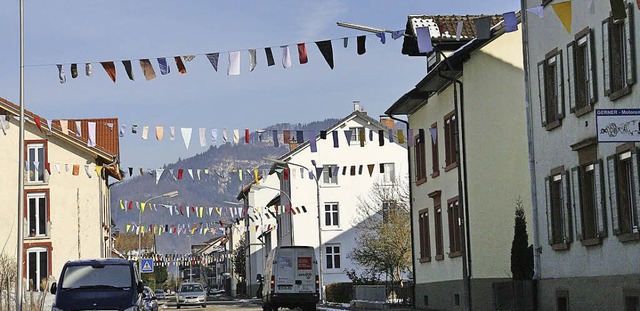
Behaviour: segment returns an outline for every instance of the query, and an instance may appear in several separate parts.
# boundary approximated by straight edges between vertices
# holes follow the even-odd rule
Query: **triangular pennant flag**
[[[391,35],[394,40],[398,39],[404,36],[405,32],[404,28],[403,30],[400,30],[392,31],[392,33]]]
[[[237,145],[239,142],[239,138],[240,136],[239,131],[238,129],[234,129],[233,132],[233,143]]]
[[[170,126],[170,139],[171,141],[175,140],[175,128],[174,126]]]
[[[369,173],[370,177],[371,177],[375,166],[374,164],[368,164],[367,166]]]
[[[353,134],[353,130],[344,130],[345,137],[347,141],[347,144],[350,146],[352,134]]]
[[[325,60],[331,69],[334,69],[334,64],[333,53],[332,44],[331,40],[327,40],[323,41],[319,41],[315,43],[323,56]]]
[[[542,5],[530,8],[525,9],[527,10],[525,11],[530,12],[536,15],[541,19],[544,18],[544,9]]]
[[[116,81],[116,73],[115,64],[112,62],[101,62],[101,64],[104,69],[108,75],[115,84]]]
[[[383,33],[378,33],[374,34],[379,38],[381,43],[384,44],[386,43],[386,33],[382,32]]]
[[[57,66],[59,73],[59,79],[60,83],[65,83],[66,81],[66,77],[63,66],[62,64],[57,64]]]
[[[79,137],[83,136],[82,135],[82,130],[81,121],[75,121],[76,132],[75,134]]]
[[[317,151],[317,144],[316,135],[317,135],[315,130],[310,130],[309,139],[310,146],[310,150],[312,153],[316,153]]]
[[[249,49],[249,69],[251,73],[255,68],[257,63],[256,54],[256,49]]]
[[[123,60],[122,62],[125,69],[125,71],[130,80],[132,80],[133,82],[134,79],[131,62],[130,60]]]
[[[287,46],[281,46],[282,58],[282,63],[284,68],[289,68],[292,66],[291,55],[290,57],[289,47]]]
[[[191,140],[192,128],[181,128],[181,131],[184,142],[186,149],[190,148],[189,147],[190,141]]]
[[[34,116],[34,121],[36,124],[36,125],[40,132],[42,132],[42,127],[40,118],[37,115],[35,118]]]
[[[163,138],[164,127],[162,126],[156,126],[156,139],[159,141],[161,141]]]
[[[218,67],[219,53],[208,53],[210,54],[205,54],[212,65],[215,71],[219,70],[218,69]]]
[[[148,81],[154,79],[156,76],[155,72],[153,68],[149,59],[143,59],[139,60],[140,65],[146,80]]]
[[[87,123],[88,127],[88,137],[87,146],[90,147],[96,147],[96,122],[89,122]]]
[[[434,144],[435,144],[437,140],[437,128],[435,127],[433,127],[429,129],[431,136],[433,145]]]
[[[161,176],[164,171],[164,169],[156,169],[156,177],[155,175],[156,185],[157,185]]]
[[[558,17],[569,34],[571,34],[572,12],[571,1],[567,1],[559,3],[552,3],[552,8],[553,6],[554,11]]]
[[[193,173],[193,170],[191,169],[187,169],[187,171],[193,181],[194,178]]]
[[[324,168],[322,167],[315,167],[316,175],[317,178],[320,179],[321,175],[323,172]]]
[[[308,57],[305,43],[298,43],[297,46],[299,57],[299,63],[302,64],[306,64],[308,61]]]
[[[7,124],[5,118],[7,116],[3,115],[0,115],[0,124],[4,135],[8,135],[6,133],[7,128]]]
[[[206,128],[199,128],[199,137],[200,145],[201,147],[205,147],[207,145],[206,132]]]
[[[228,75],[239,75],[240,73],[240,52],[238,51],[228,52],[229,60]]]
[[[157,58],[158,64],[160,69],[161,75],[166,75],[170,73],[170,68],[167,62],[166,58],[162,57],[163,58]]]
[[[181,57],[179,56],[175,56],[174,59],[176,63],[176,65],[180,74],[186,74],[186,69]]]

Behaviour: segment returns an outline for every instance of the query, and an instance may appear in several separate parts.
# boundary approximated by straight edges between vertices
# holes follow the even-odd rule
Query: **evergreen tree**
[[[533,247],[528,244],[528,235],[526,225],[526,219],[523,207],[522,199],[518,198],[516,201],[514,235],[511,250],[511,271],[513,280],[530,280],[533,276]]]

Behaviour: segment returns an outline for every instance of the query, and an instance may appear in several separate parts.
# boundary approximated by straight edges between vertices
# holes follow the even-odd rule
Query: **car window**
[[[191,284],[187,285],[182,285],[180,291],[183,292],[200,292],[204,291],[202,286],[199,284]]]
[[[89,265],[85,266],[68,266],[63,275],[60,287],[64,289],[75,288],[101,286],[110,286],[119,288],[128,289],[132,287],[132,279],[131,270],[128,265]]]

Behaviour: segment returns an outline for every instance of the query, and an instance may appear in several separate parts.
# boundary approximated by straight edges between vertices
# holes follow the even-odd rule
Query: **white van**
[[[264,311],[274,311],[281,307],[292,308],[300,307],[304,311],[309,311],[316,310],[316,305],[319,300],[319,280],[317,263],[315,256],[314,248],[309,246],[281,246],[273,249],[268,255],[264,273],[264,284],[262,292],[262,307]]]

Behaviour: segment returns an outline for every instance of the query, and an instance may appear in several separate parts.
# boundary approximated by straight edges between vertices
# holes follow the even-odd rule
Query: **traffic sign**
[[[140,264],[141,266],[140,268],[142,273],[152,273],[154,272],[153,263],[153,259],[142,259]]]

